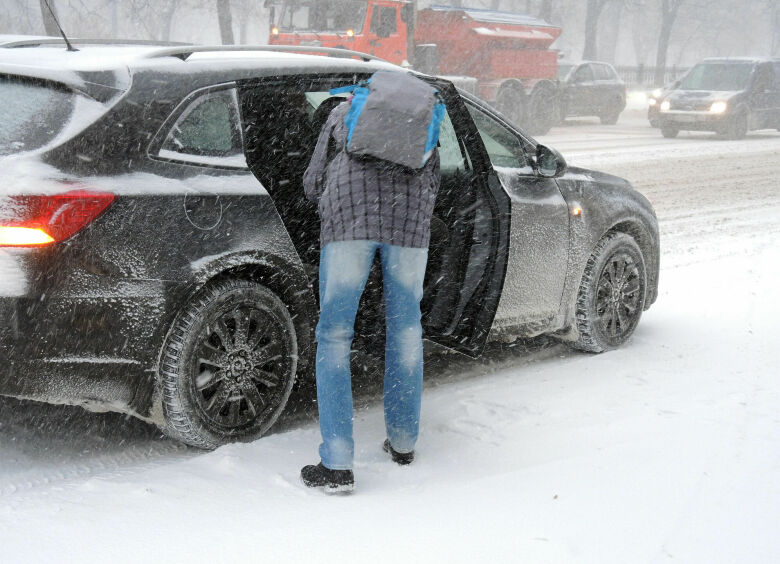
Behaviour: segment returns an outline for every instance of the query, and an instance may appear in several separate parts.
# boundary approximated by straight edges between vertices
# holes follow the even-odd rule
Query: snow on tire
[[[163,410],[167,433],[180,441],[199,448],[212,449],[229,442],[253,440],[266,433],[281,413],[291,393],[297,367],[297,344],[294,324],[285,304],[270,290],[255,282],[244,280],[224,280],[208,285],[180,312],[170,331],[162,352],[160,372]]]
[[[640,248],[632,237],[624,233],[612,232],[601,239],[594,249],[586,265],[578,293],[576,319],[579,338],[571,345],[581,350],[597,353],[618,347],[632,335],[638,323],[645,304],[647,284],[645,264]]]

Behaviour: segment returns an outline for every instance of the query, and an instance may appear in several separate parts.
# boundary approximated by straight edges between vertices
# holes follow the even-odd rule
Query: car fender
[[[588,260],[599,241],[610,232],[617,231],[629,234],[636,240],[643,253],[647,275],[647,295],[645,305],[645,310],[656,300],[658,290],[659,252],[659,240],[657,219],[649,201],[624,179],[603,173],[571,167],[566,174],[557,180],[560,189],[570,208],[570,245],[569,262],[560,315],[563,328],[573,327],[579,286]]]

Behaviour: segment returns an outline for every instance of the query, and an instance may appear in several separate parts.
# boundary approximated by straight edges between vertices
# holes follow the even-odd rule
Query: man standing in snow
[[[301,478],[308,487],[325,487],[326,491],[351,491],[354,485],[353,466],[354,453],[350,353],[357,310],[376,252],[380,253],[385,297],[386,337],[384,403],[387,438],[382,446],[399,465],[412,463],[419,426],[423,371],[422,329],[420,308],[430,235],[430,222],[440,181],[439,157],[436,149],[420,171],[412,171],[381,160],[356,157],[345,151],[348,132],[345,120],[351,101],[340,104],[333,110],[321,131],[309,166],[304,176],[306,198],[317,203],[321,220],[321,252],[319,277],[320,317],[317,329],[316,383],[322,442],[319,448],[321,463],[302,468]]]

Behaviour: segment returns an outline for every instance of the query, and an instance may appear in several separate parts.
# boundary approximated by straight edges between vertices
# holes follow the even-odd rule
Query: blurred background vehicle
[[[558,63],[558,77],[561,87],[560,116],[561,121],[570,116],[598,116],[602,124],[611,125],[615,124],[626,105],[626,86],[617,73],[612,65],[606,63],[593,61],[585,61],[577,63]]]
[[[658,122],[664,137],[673,138],[682,130],[712,131],[730,139],[742,139],[750,130],[769,129],[780,129],[780,59],[742,58],[708,58],[695,66],[677,83],[668,91],[658,105]]]
[[[314,46],[344,48],[371,54],[400,65],[412,63],[415,69],[428,74],[448,77],[471,77],[476,80],[478,96],[493,105],[514,123],[535,135],[547,133],[560,113],[561,89],[556,79],[558,51],[549,47],[563,33],[561,28],[536,17],[511,12],[435,5],[415,12],[413,3],[402,0],[290,0],[270,1],[266,4],[272,8],[269,44],[276,45]]]

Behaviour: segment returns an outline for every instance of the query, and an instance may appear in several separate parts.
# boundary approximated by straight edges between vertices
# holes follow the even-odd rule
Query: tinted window
[[[392,7],[388,7],[374,6],[371,21],[371,33],[375,34],[381,37],[388,36],[397,32],[396,21],[396,8]]]
[[[235,91],[233,88],[204,94],[187,107],[170,131],[158,156],[166,158],[175,158],[199,164],[222,166],[245,166]]]
[[[612,69],[606,65],[601,64],[597,65],[594,65],[595,69],[595,73],[596,79],[601,80],[614,80],[614,75]]]
[[[445,118],[442,122],[440,130],[439,145],[440,167],[442,174],[451,174],[458,171],[464,171],[468,169],[462,148],[450,119],[449,114],[445,114]]]
[[[590,65],[584,65],[575,70],[574,80],[577,82],[589,82],[594,80],[593,70],[592,72]]]
[[[772,65],[768,63],[757,66],[754,82],[754,87],[757,92],[763,92],[769,90],[773,90],[774,86],[774,81]]]
[[[81,104],[100,106],[99,104],[64,89],[59,89],[43,83],[11,78],[0,78],[0,155],[37,149],[55,139],[66,127],[75,109],[77,101]]]
[[[747,63],[721,63],[702,63],[695,66],[682,80],[679,89],[686,90],[729,91],[744,90],[748,85],[750,76],[754,65]]]
[[[521,142],[516,135],[491,117],[472,105],[467,106],[494,167],[518,168],[531,170]]]
[[[776,91],[780,91],[780,62],[776,62],[773,64],[774,78],[774,88]]]

